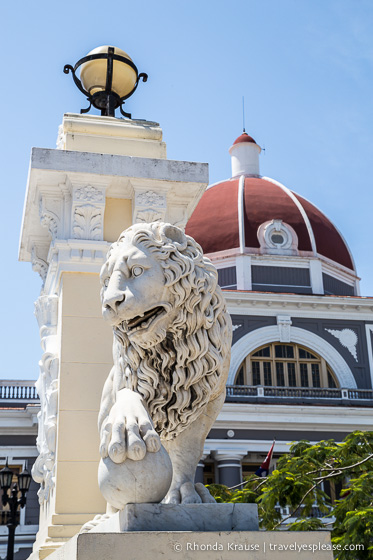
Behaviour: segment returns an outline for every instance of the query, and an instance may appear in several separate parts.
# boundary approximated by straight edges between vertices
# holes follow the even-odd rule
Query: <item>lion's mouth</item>
[[[147,328],[153,321],[156,318],[165,313],[165,309],[159,306],[145,312],[142,316],[136,316],[130,320],[126,322],[127,330],[132,332],[136,330]]]

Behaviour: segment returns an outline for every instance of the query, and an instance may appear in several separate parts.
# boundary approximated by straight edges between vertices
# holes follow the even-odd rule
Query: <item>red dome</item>
[[[244,132],[234,141],[233,145],[240,144],[238,143],[243,143],[247,142],[248,143],[252,143],[256,144],[255,140],[245,132]]]
[[[258,250],[260,246],[257,234],[258,229],[261,224],[276,219],[281,220],[292,227],[298,236],[298,250],[321,255],[352,270],[354,267],[350,253],[342,237],[336,228],[324,214],[308,201],[279,184],[267,179],[252,177],[246,177],[244,183],[243,209],[245,240],[245,247]],[[186,226],[186,233],[195,238],[202,247],[205,253],[214,253],[239,248],[238,199],[239,178],[234,178],[214,185],[205,192]]]

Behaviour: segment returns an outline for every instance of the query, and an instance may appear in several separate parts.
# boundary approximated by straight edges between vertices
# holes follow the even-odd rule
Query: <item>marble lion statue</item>
[[[114,365],[104,385],[99,415],[100,453],[99,484],[111,513],[123,508],[126,503],[161,501],[174,504],[214,501],[203,486],[194,484],[195,472],[203,451],[204,442],[223,404],[230,360],[231,334],[231,322],[221,290],[217,283],[217,271],[209,260],[203,256],[201,247],[180,229],[170,224],[156,222],[148,224],[136,224],[127,229],[111,247],[101,273],[101,293],[103,316],[112,325],[114,334],[113,351]],[[138,486],[133,491],[135,478]],[[130,472],[124,470],[130,466]]]

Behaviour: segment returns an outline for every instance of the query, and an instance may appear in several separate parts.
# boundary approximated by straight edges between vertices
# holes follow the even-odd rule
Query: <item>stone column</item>
[[[243,452],[239,453],[234,451],[231,452],[225,451],[218,451],[214,453],[214,457],[217,462],[218,472],[218,483],[231,487],[240,484],[242,481],[242,472],[241,463],[246,454]]]
[[[203,471],[205,464],[204,466],[204,461],[208,456],[208,454],[203,454],[197,466],[196,474],[195,476],[195,480],[196,484],[198,482],[203,483],[204,481]]]
[[[100,458],[98,448],[97,418],[102,388],[112,366],[112,331],[101,316],[99,272],[111,242],[115,241],[121,232],[135,222],[162,220],[183,227],[202,195],[208,182],[208,165],[190,162],[167,161],[160,125],[143,121],[131,121],[106,117],[66,114],[60,129],[57,149],[34,148],[32,152],[21,237],[19,259],[32,263],[33,269],[40,274],[43,284],[36,308],[43,352],[37,386],[41,401],[38,442],[39,455],[33,470],[34,479],[39,482],[40,524],[32,560],[41,560],[78,532],[83,524],[105,510],[106,504],[98,488],[97,473]]]

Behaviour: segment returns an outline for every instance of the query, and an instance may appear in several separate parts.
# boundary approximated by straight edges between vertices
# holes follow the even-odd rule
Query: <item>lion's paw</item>
[[[101,435],[100,450],[100,454],[103,459],[109,456],[112,461],[117,464],[123,463],[128,458],[134,461],[141,461],[145,456],[147,452],[155,453],[160,450],[161,444],[159,436],[155,431],[152,422],[139,394],[127,389],[122,389],[117,394],[116,402],[113,406],[107,419],[102,428]]]
[[[178,488],[171,488],[162,503],[181,504],[187,504],[210,503],[215,503],[215,499],[211,495],[207,488],[201,483],[194,484],[190,482],[185,482]]]

